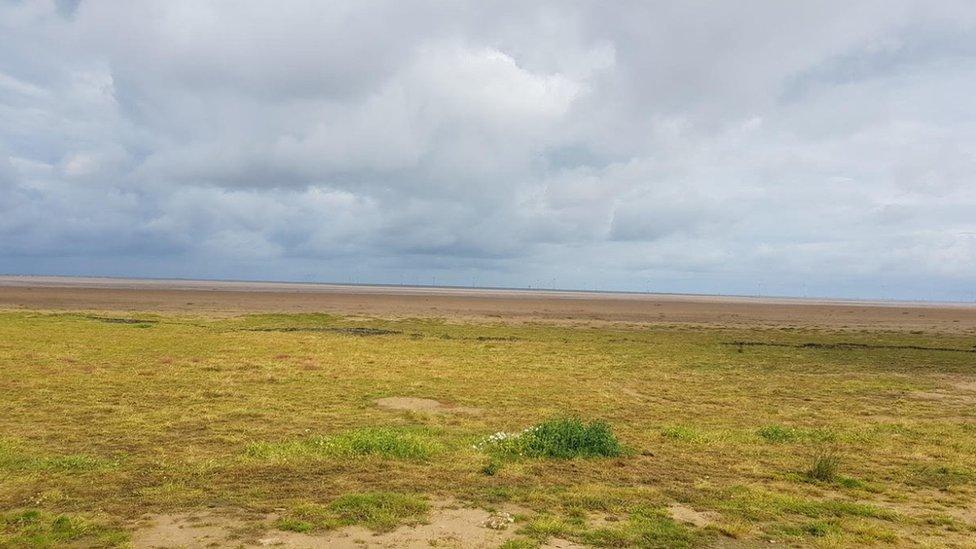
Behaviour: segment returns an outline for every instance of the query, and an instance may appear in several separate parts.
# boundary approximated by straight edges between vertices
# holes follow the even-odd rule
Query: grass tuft
[[[815,457],[811,465],[804,474],[810,479],[825,482],[833,482],[836,478],[840,463],[840,458],[834,452],[822,452]]]

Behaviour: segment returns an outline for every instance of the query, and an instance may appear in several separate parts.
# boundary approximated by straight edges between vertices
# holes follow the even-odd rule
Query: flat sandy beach
[[[264,282],[244,282],[92,278],[7,276],[0,277],[0,309],[159,311],[197,313],[292,312],[325,312],[383,317],[434,317],[556,322],[679,323],[738,326],[820,327],[835,329],[881,329],[976,333],[976,304],[956,304],[684,295],[383,286]]]

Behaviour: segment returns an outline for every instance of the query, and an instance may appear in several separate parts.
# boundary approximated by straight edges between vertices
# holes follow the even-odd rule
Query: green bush
[[[623,451],[608,423],[602,421],[584,422],[577,418],[556,418],[544,422],[516,434],[498,433],[487,438],[475,447],[498,453],[513,456],[565,459],[580,457],[611,457],[620,455]]]

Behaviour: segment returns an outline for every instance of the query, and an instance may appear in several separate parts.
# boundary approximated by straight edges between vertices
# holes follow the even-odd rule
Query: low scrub
[[[577,418],[558,418],[549,420],[517,433],[497,433],[488,437],[475,446],[478,449],[510,456],[565,459],[581,457],[586,458],[619,456],[622,452],[622,447],[614,435],[610,426],[606,422],[598,421],[586,423]]]

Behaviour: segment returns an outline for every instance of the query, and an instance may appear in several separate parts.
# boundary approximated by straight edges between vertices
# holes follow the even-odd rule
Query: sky
[[[976,3],[969,1],[625,1],[225,1],[0,1],[0,273],[451,285],[976,301]]]

